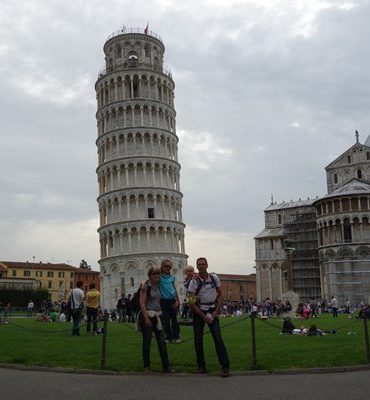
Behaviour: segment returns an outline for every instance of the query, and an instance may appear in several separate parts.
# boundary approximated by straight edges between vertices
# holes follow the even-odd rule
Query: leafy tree
[[[80,269],[84,269],[91,270],[91,266],[88,264],[86,260],[82,259],[80,263]]]

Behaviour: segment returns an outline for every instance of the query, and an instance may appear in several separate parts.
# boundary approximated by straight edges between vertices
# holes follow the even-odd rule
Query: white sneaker
[[[175,343],[181,343],[181,339],[179,338],[175,340]]]

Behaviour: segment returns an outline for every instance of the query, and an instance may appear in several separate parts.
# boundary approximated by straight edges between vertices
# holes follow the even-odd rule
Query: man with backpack
[[[193,312],[193,325],[195,349],[198,368],[198,373],[206,373],[206,368],[204,356],[203,338],[204,330],[204,325],[207,324],[212,335],[218,358],[221,368],[221,377],[229,377],[229,358],[222,338],[219,320],[219,316],[223,302],[223,298],[220,279],[216,274],[207,272],[208,264],[206,258],[202,257],[197,259],[197,268],[199,272],[198,277],[194,277],[191,281],[188,288],[189,299]]]

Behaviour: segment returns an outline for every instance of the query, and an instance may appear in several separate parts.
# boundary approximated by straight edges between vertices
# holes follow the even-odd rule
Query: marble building
[[[356,131],[356,143],[338,157],[325,168],[327,180],[327,195],[320,198],[278,204],[272,203],[265,211],[265,229],[255,237],[256,257],[257,299],[260,301],[267,297],[277,301],[288,288],[288,268],[291,261],[292,273],[292,289],[299,294],[301,301],[318,300],[329,300],[334,294],[342,305],[347,298],[353,303],[369,301],[370,291],[370,135],[362,145],[359,141],[359,135]]]
[[[330,298],[331,295],[335,295],[340,303],[344,303],[347,298],[353,303],[364,301],[368,302],[370,298],[370,227],[369,223],[370,217],[370,135],[363,145],[359,141],[358,133],[356,131],[356,143],[330,164],[326,168],[328,194],[313,203],[317,210],[318,243],[321,281],[321,289],[323,298]]]
[[[174,105],[174,94],[175,84],[171,74],[163,65],[164,45],[160,37],[152,32],[129,29],[123,29],[110,35],[104,45],[105,67],[99,74],[95,86],[97,102],[97,126],[98,136],[96,141],[98,156],[97,174],[99,187],[98,201],[100,218],[99,234],[102,305],[108,309],[114,308],[121,294],[133,293],[143,279],[147,278],[147,271],[151,265],[159,266],[163,259],[171,259],[174,266],[173,273],[181,283],[187,259],[184,243],[184,224],[182,220],[182,194],[180,190],[180,165],[178,161],[178,138],[176,134],[176,113]],[[178,290],[182,295],[183,287],[179,284]]]

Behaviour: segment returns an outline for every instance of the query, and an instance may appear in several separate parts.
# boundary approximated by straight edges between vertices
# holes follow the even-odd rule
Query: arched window
[[[144,48],[145,56],[146,57],[150,57],[151,55],[151,49],[150,44],[146,44]]]
[[[334,184],[337,184],[338,182],[338,177],[336,173],[334,175]]]
[[[138,54],[134,51],[130,51],[130,52],[128,56],[129,65],[134,66],[137,64],[138,60]]]
[[[348,242],[352,242],[352,232],[351,225],[349,219],[346,218],[344,221],[343,227],[344,233],[344,241],[348,243]]]
[[[278,214],[278,223],[280,226],[282,222],[282,218],[281,214]]]
[[[362,172],[359,168],[357,171],[357,178],[362,179]]]
[[[350,163],[351,163],[351,157],[349,154],[347,157],[347,162]]]

